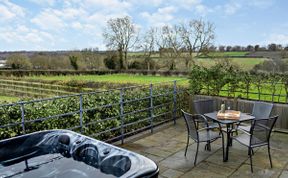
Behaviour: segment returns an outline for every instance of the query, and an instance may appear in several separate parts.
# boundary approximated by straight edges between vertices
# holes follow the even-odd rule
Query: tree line
[[[288,51],[288,46],[284,47],[282,45],[272,43],[267,46],[254,45],[242,46],[238,45],[232,46],[224,46],[222,45],[217,47],[213,45],[215,37],[215,27],[213,23],[199,19],[192,19],[188,21],[176,24],[169,25],[165,25],[158,27],[151,27],[142,32],[129,16],[118,18],[112,18],[108,20],[106,26],[103,30],[103,36],[105,44],[108,49],[105,53],[100,53],[98,48],[92,49],[86,49],[79,51],[71,51],[64,54],[52,54],[39,52],[28,56],[21,54],[14,54],[7,57],[7,65],[13,69],[51,69],[55,70],[60,69],[88,70],[99,69],[149,69],[157,69],[157,65],[153,59],[154,55],[158,53],[160,57],[170,59],[165,61],[168,70],[175,70],[176,63],[178,59],[184,60],[185,70],[189,70],[195,62],[195,58],[200,55],[206,55],[210,52],[217,51],[223,52],[238,51]],[[133,61],[133,63],[128,63],[129,52],[138,51],[141,55],[142,61]]]

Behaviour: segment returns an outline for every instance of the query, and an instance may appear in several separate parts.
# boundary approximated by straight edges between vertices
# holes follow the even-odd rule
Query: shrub
[[[7,65],[13,69],[31,69],[32,67],[31,61],[30,60],[26,55],[18,54],[13,54],[7,57]]]
[[[71,97],[63,98],[25,104],[25,121],[31,121],[25,123],[25,127],[26,133],[42,130],[57,129],[66,129],[79,126],[80,122],[79,107],[80,103],[79,96],[73,96]],[[83,118],[83,134],[88,135],[94,135],[105,131],[112,128],[116,128],[121,125],[120,110],[120,95],[119,90],[114,90],[107,92],[93,93],[82,95]],[[123,94],[125,100],[123,105],[125,113],[123,120],[125,124],[132,123],[124,128],[126,133],[151,125],[150,120],[138,122],[141,119],[146,119],[150,117],[150,113],[147,109],[150,105],[150,99],[139,100],[131,102],[126,102],[138,98],[146,98],[149,94],[149,88],[139,88],[134,88],[129,91],[125,90]],[[0,106],[0,124],[1,126],[13,123],[18,123],[20,124],[7,128],[0,128],[0,139],[7,138],[23,134],[21,124],[21,111],[19,105],[13,106]],[[154,115],[160,115],[164,113],[171,112],[173,104],[171,101],[172,97],[172,93],[167,86],[159,86],[153,90],[154,96],[170,92],[167,96],[154,97],[154,106],[168,103],[167,105],[154,109]],[[120,128],[95,137],[104,140],[121,135]],[[153,122],[158,122],[171,118],[170,115],[165,117],[163,115],[153,119]],[[61,114],[74,112],[76,113],[62,117]],[[140,111],[135,114],[127,114],[133,111]],[[39,120],[39,118],[46,118],[51,117],[46,120]],[[50,116],[60,115],[57,117],[52,117]],[[75,131],[80,131],[80,129],[76,129]],[[183,99],[179,97],[179,101]]]
[[[104,59],[104,63],[107,68],[110,69],[117,69],[118,67],[118,62],[119,64],[118,59],[118,58],[116,54],[112,54],[114,55],[109,56]]]

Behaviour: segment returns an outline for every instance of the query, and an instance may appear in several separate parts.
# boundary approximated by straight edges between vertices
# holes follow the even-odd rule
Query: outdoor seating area
[[[122,147],[141,154],[155,161],[158,165],[160,169],[159,177],[206,177],[282,177],[288,177],[288,134],[279,132],[272,131],[278,118],[277,115],[270,116],[274,104],[259,102],[255,102],[251,114],[247,113],[241,113],[237,118],[227,117],[223,118],[218,116],[218,112],[213,100],[202,100],[198,101],[194,101],[194,114],[182,110],[183,118],[179,118],[175,124],[170,124],[158,129],[154,134],[143,135],[140,139],[128,141]],[[246,123],[244,126],[242,122]]]
[[[235,141],[233,143],[229,150],[229,159],[227,162],[223,162],[222,157],[222,148],[221,138],[211,144],[211,151],[205,150],[205,144],[203,143],[199,145],[199,151],[196,165],[193,165],[197,147],[197,143],[190,139],[190,141],[186,156],[184,156],[187,139],[186,127],[185,124],[184,119],[178,119],[176,125],[172,124],[159,130],[155,130],[155,134],[149,134],[144,137],[130,141],[128,141],[123,145],[117,145],[127,149],[136,152],[153,160],[157,163],[160,169],[159,178],[174,178],[179,177],[183,178],[202,177],[253,177],[279,177],[284,178],[288,176],[288,134],[273,132],[271,136],[271,155],[273,164],[273,168],[270,168],[270,165],[267,151],[267,147],[262,147],[254,149],[253,162],[253,173],[251,173],[250,164],[247,147],[246,147]]]

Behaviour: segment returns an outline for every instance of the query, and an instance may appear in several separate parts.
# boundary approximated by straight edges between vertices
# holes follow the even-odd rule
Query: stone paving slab
[[[175,178],[179,177],[183,178],[204,177],[211,177],[215,178],[220,177],[255,177],[264,178],[273,177],[288,178],[288,134],[273,133],[271,139],[271,152],[273,164],[273,168],[270,168],[268,153],[266,147],[258,148],[254,149],[253,162],[254,173],[251,173],[250,168],[250,162],[248,154],[248,148],[233,140],[233,145],[229,150],[229,158],[228,162],[223,162],[222,145],[222,141],[220,138],[211,144],[212,151],[204,151],[205,143],[200,143],[197,162],[197,166],[194,166],[194,161],[197,145],[191,138],[188,149],[186,158],[184,155],[187,139],[187,133],[185,124],[183,120],[177,120],[177,124],[168,126],[159,130],[155,130],[154,134],[149,134],[141,139],[132,141],[119,146],[138,153],[151,159],[157,163],[159,167],[159,178]]]
[[[285,172],[284,170],[280,176],[280,178],[287,178],[288,176],[288,171],[286,169]]]

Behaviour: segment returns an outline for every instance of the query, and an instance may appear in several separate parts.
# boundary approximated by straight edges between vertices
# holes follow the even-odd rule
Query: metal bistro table
[[[233,124],[245,121],[247,121],[255,119],[255,117],[254,116],[243,113],[240,114],[240,116],[239,120],[229,120],[229,118],[227,119],[218,119],[217,117],[217,113],[215,110],[215,112],[203,114],[207,117],[213,120],[214,121],[219,123],[223,125],[226,125],[227,141],[226,146],[225,157],[223,154],[223,161],[226,162],[228,161],[228,156],[230,143],[231,135],[233,132]]]

